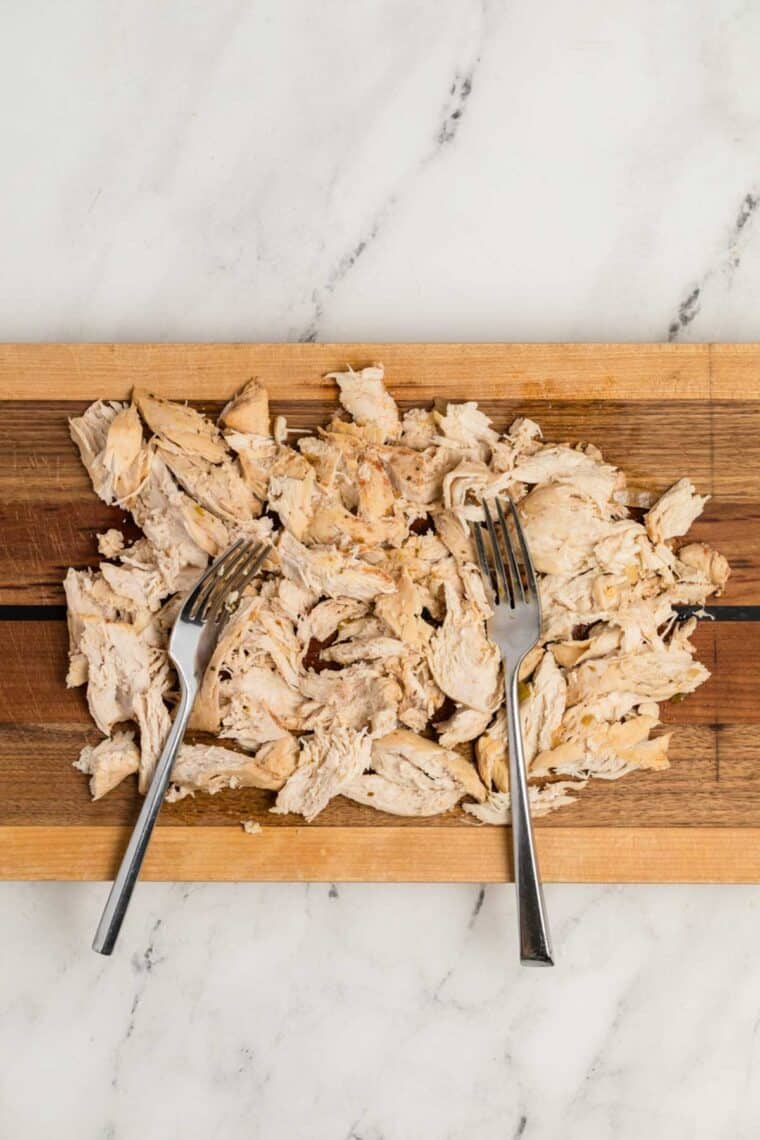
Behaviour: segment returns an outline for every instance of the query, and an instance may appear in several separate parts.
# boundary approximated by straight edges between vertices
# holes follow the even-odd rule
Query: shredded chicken
[[[98,536],[99,569],[69,570],[65,580],[70,646],[67,685],[85,685],[91,714],[104,739],[84,748],[75,765],[90,777],[91,796],[98,799],[136,772],[144,792],[170,727],[175,686],[165,649],[180,599],[211,558],[241,534],[271,541],[273,549],[258,577],[248,584],[220,636],[194,708],[190,731],[211,733],[229,743],[187,742],[178,754],[167,799],[252,787],[277,793],[273,811],[314,819],[336,795],[402,816],[427,816],[462,807],[481,822],[504,823],[509,819],[509,776],[502,662],[487,630],[493,606],[478,569],[469,524],[482,518],[482,501],[507,492],[516,501],[537,570],[544,618],[541,638],[519,667],[521,717],[533,812],[539,815],[571,802],[589,779],[615,779],[631,771],[666,767],[671,733],[660,732],[660,705],[694,690],[709,677],[689,639],[697,620],[679,615],[679,605],[697,609],[724,589],[731,569],[723,556],[704,543],[681,541],[707,501],[685,477],[657,498],[643,488],[627,487],[625,476],[592,445],[545,442],[536,423],[520,417],[502,435],[473,401],[400,412],[385,386],[382,366],[333,374],[342,408],[319,432],[294,438],[282,416],[271,422],[266,387],[254,378],[227,402],[216,423],[195,409],[136,389],[131,403],[97,401],[69,426],[98,496],[130,513],[143,535],[128,546],[117,528]]]

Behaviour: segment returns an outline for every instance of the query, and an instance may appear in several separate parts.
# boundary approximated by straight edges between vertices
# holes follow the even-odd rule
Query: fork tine
[[[497,595],[497,600],[503,600],[509,603],[511,599],[506,572],[499,545],[498,538],[491,513],[485,500],[481,500],[481,504],[483,508],[493,552],[494,561],[496,566],[496,577],[498,586]]]
[[[196,607],[196,620],[207,620],[209,606],[220,589],[225,590],[228,582],[241,566],[247,563],[250,554],[251,544],[249,540],[244,540],[241,546],[234,556],[225,563],[210,580],[203,596]]]
[[[515,528],[521,547],[529,590],[535,598],[539,597],[538,587],[534,567],[522,526],[513,499],[508,496]]]
[[[199,579],[194,588],[186,599],[182,609],[183,614],[191,619],[195,620],[193,611],[197,610],[197,606],[202,593],[204,598],[208,592],[209,582],[217,572],[240,548],[246,540],[239,539],[213,562]]]
[[[522,580],[516,561],[512,542],[504,513],[499,498],[495,500],[498,515],[504,538],[504,542],[508,558],[509,573],[512,590],[512,595],[516,605],[518,597],[523,602],[525,598]]]
[[[237,563],[229,575],[218,582],[210,598],[203,614],[203,620],[217,620],[220,615],[223,605],[233,592],[242,590],[252,576],[261,564],[268,552],[268,544],[260,543],[248,550],[245,558]]]
[[[208,602],[215,590],[218,583],[224,575],[233,571],[247,556],[248,543],[242,538],[235,548],[230,548],[229,552],[212,567],[213,572],[207,576],[199,591],[189,616],[194,621],[204,620],[203,616]]]
[[[481,524],[470,519],[470,526],[475,544],[480,571],[485,583],[489,588],[492,594],[494,589],[491,570],[489,566],[482,534]]]

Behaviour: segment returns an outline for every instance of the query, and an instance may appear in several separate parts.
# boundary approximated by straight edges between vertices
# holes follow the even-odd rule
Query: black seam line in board
[[[66,619],[66,605],[0,605],[0,621],[62,621]]]
[[[694,614],[700,615],[705,612],[714,620],[728,622],[760,622],[760,605],[740,606],[708,606],[703,608],[696,606],[678,606],[677,611],[680,618],[685,619]],[[0,605],[0,621],[63,621],[66,617],[66,607],[62,605]]]

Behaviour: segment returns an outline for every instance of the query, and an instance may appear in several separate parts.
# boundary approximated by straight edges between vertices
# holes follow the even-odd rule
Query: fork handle
[[[553,966],[553,956],[536,853],[531,819],[526,767],[519,712],[518,689],[518,667],[508,669],[505,661],[505,677],[511,802],[513,857],[517,901],[521,964],[526,965]]]
[[[104,955],[110,955],[115,945],[169,782],[175,757],[182,742],[194,699],[180,674],[180,702],[171,730],[168,736],[117,874],[111,889],[92,944],[95,951]]]

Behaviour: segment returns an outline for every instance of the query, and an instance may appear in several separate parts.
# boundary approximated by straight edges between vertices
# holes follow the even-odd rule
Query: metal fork
[[[521,964],[553,966],[552,949],[533,835],[518,697],[518,673],[525,655],[535,646],[541,631],[540,599],[534,569],[525,536],[513,500],[508,497],[512,521],[519,544],[520,558],[512,541],[501,502],[496,498],[497,526],[485,499],[482,503],[494,562],[493,572],[487,557],[481,524],[471,523],[481,573],[495,599],[494,612],[488,631],[502,655],[505,678],[514,870],[517,897]],[[506,563],[502,555],[499,536],[506,552]]]
[[[241,591],[271,550],[267,543],[254,543],[240,538],[202,574],[189,593],[177,617],[169,639],[168,654],[176,669],[180,687],[180,698],[176,715],[99,923],[92,948],[100,954],[110,955],[116,942],[171,775],[172,767],[184,735],[188,719],[205,671],[217,642],[232,592]]]

